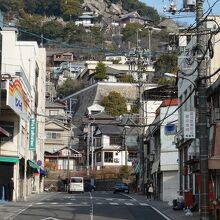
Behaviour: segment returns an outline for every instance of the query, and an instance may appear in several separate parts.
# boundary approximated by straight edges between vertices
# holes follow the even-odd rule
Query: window
[[[57,116],[59,112],[57,111],[59,110],[50,110],[49,113],[50,116]]]
[[[46,132],[46,135],[47,139],[60,139],[61,137],[61,133],[53,132]]]
[[[113,162],[113,152],[105,152],[104,155],[104,162],[114,163]]]
[[[133,161],[136,159],[137,159],[137,152],[129,152],[128,159],[128,161],[132,162]]]
[[[110,136],[110,145],[122,145],[122,138],[118,136]]]
[[[6,142],[8,141],[13,142],[14,126],[14,122],[10,122],[0,121],[0,127],[1,127],[8,132],[10,136],[8,137],[2,137],[1,140],[2,142]]]
[[[101,152],[98,152],[96,155],[96,162],[101,162]]]
[[[100,147],[101,145],[101,137],[97,137],[96,139],[95,137],[95,147]]]

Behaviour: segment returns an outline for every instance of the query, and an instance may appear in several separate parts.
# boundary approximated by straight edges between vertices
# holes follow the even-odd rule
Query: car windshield
[[[78,177],[73,177],[75,178],[71,178],[71,182],[74,183],[74,182],[77,183],[82,183],[82,178]]]

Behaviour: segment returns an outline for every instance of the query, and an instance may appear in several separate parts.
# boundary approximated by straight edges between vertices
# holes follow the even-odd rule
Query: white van
[[[84,182],[83,177],[71,177],[70,179],[68,192],[70,193],[75,192],[84,192]]]

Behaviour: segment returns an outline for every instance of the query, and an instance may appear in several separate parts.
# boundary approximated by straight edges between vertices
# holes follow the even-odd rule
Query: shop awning
[[[9,137],[10,136],[9,132],[8,132],[4,129],[1,127],[0,128],[0,137]]]
[[[46,176],[46,171],[42,168],[40,168],[40,175],[42,176]]]
[[[30,160],[28,160],[28,162],[29,166],[33,168],[34,169],[39,169],[39,166],[34,162]]]
[[[0,162],[5,162],[16,163],[20,160],[19,159],[18,157],[8,157],[0,156]]]
[[[160,160],[156,160],[158,161],[154,161],[152,166],[151,173],[152,174],[158,171]]]

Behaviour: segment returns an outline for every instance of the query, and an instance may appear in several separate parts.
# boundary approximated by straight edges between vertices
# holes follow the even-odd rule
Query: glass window
[[[49,113],[51,116],[57,116],[58,114],[58,110],[50,110]]]
[[[98,152],[96,155],[96,162],[101,162],[101,152]]]
[[[122,138],[118,136],[110,136],[110,145],[121,145],[122,143]]]
[[[97,137],[96,139],[95,137],[95,145],[96,147],[100,147],[101,145],[101,137]]]
[[[61,133],[55,132],[46,132],[46,135],[47,139],[60,139],[61,137]]]
[[[104,155],[104,162],[108,162],[113,163],[113,152],[105,152]]]
[[[72,177],[71,180],[72,183],[82,183],[83,179],[80,177]]]
[[[13,142],[14,130],[14,122],[10,122],[0,121],[0,127],[1,127],[8,132],[10,136],[8,137],[1,137],[1,141],[3,142],[7,142],[8,141]]]

